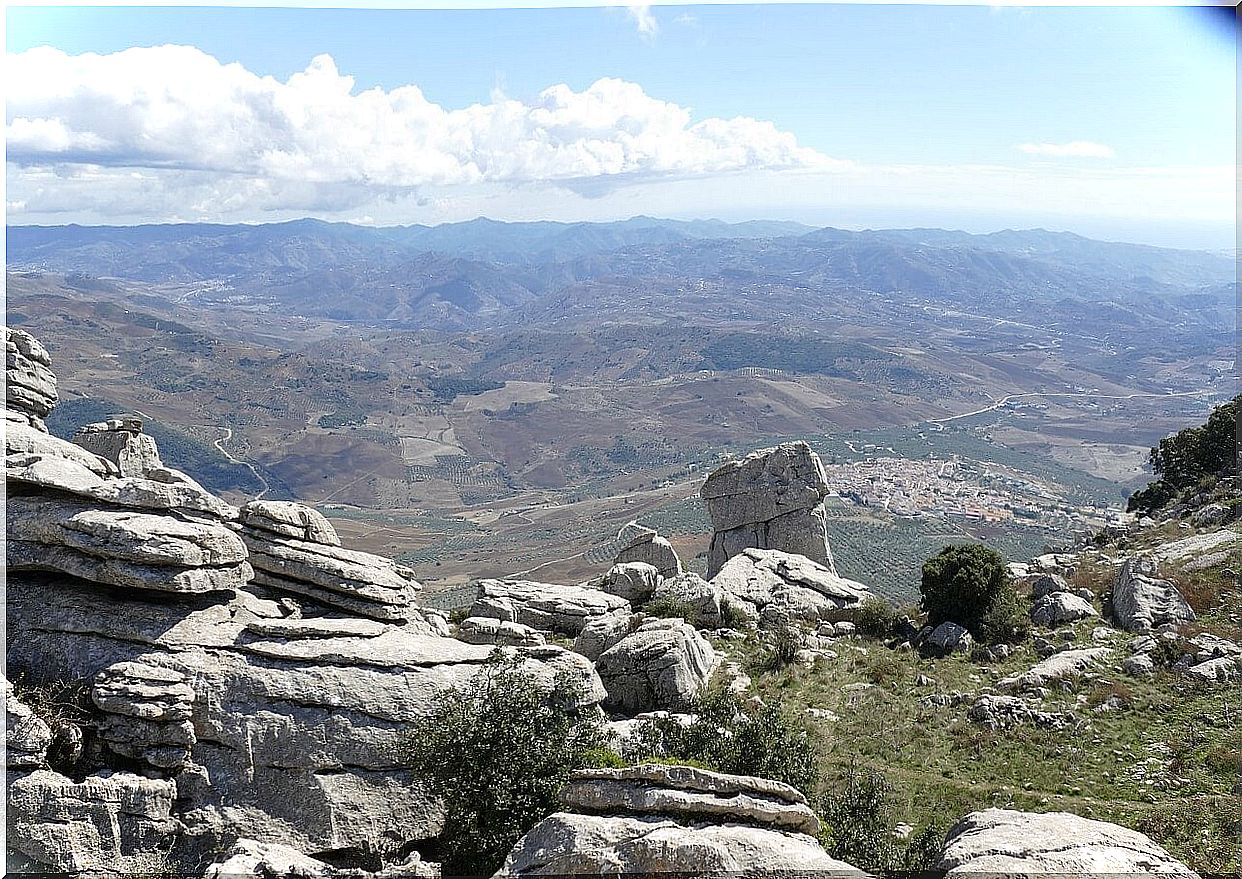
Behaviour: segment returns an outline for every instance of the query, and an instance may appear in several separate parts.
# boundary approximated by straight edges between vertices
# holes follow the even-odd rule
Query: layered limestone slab
[[[841,577],[827,567],[804,556],[794,555],[776,550],[747,548],[728,560],[711,582],[733,596],[756,606],[762,614],[770,607],[781,616],[811,622],[852,620],[863,602],[874,596],[864,584]]]

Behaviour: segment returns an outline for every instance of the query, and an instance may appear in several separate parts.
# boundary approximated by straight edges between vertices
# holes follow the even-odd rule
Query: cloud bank
[[[693,120],[690,109],[649,96],[637,83],[605,78],[580,91],[554,84],[527,103],[495,94],[489,103],[451,110],[427,100],[417,85],[356,91],[353,77],[340,73],[330,55],[317,55],[304,70],[281,81],[217,59],[192,46],[165,46],[74,56],[46,46],[7,56],[7,160],[31,186],[85,174],[107,179],[113,191],[131,179],[131,190],[154,196],[156,190],[179,187],[204,208],[214,198],[296,208],[329,200],[339,207],[424,186],[552,184],[590,194],[653,179],[675,179],[742,171],[826,167],[833,162],[767,121],[744,117]]]
[[[1115,157],[1115,151],[1109,146],[1095,142],[1078,140],[1061,144],[1051,143],[1025,143],[1018,145],[1017,149],[1026,154],[1054,158],[1099,158],[1110,159]]]

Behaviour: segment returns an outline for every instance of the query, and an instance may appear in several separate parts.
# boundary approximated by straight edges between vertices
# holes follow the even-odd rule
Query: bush
[[[805,792],[813,789],[818,780],[814,742],[807,730],[788,721],[780,703],[772,703],[752,713],[745,712],[735,694],[724,689],[702,696],[694,709],[697,716],[693,723],[685,727],[671,717],[641,723],[622,754],[632,761],[682,762],[728,773],[758,776],[784,782]]]
[[[430,792],[444,801],[446,815],[440,839],[444,876],[492,875],[522,835],[558,807],[557,797],[571,770],[605,761],[606,740],[599,722],[574,710],[580,696],[575,683],[564,677],[549,686],[520,668],[518,660],[498,653],[466,686],[450,691],[431,715],[415,723],[404,738],[397,760],[424,780]]]
[[[923,563],[920,588],[923,608],[927,614],[930,626],[951,621],[966,627],[976,639],[984,643],[1018,640],[1029,631],[1029,624],[1010,578],[1003,558],[995,550],[980,544],[959,544],[946,547]]]
[[[768,670],[779,670],[787,667],[795,663],[802,646],[798,633],[790,628],[784,627],[776,631],[772,644],[767,650],[764,664]]]
[[[884,638],[889,636],[893,631],[898,619],[897,611],[886,599],[873,596],[866,599],[859,608],[855,621],[859,633],[867,637],[876,638]]]
[[[643,606],[642,611],[649,616],[665,618],[680,618],[689,621],[694,615],[693,610],[688,602],[669,594],[665,594],[656,597]]]
[[[892,787],[883,775],[873,770],[860,770],[852,765],[837,793],[828,795],[819,802],[822,822],[821,843],[830,855],[868,872],[878,874],[921,874],[932,870],[938,861],[944,834],[937,826],[929,826],[901,841],[895,833],[895,806]]]

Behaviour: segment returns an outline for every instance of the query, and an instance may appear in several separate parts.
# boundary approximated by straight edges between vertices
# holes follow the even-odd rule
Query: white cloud
[[[1051,143],[1025,143],[1018,145],[1017,149],[1025,154],[1057,158],[1115,158],[1115,151],[1109,146],[1095,142],[1078,140],[1061,144]]]
[[[634,22],[640,35],[647,39],[652,39],[659,33],[659,24],[649,3],[628,4],[626,10],[627,14]]]
[[[251,181],[216,179],[213,186],[259,194],[339,187],[364,187],[374,192],[431,185],[556,183],[600,190],[649,178],[685,177],[742,170],[828,166],[832,161],[768,122],[747,118],[693,120],[689,109],[647,95],[637,83],[603,78],[579,93],[564,85],[551,86],[527,103],[494,92],[489,103],[451,110],[427,100],[417,85],[357,91],[353,78],[338,71],[332,57],[323,54],[283,82],[219,60],[191,46],[165,46],[73,56],[47,46],[7,56],[7,160],[24,168],[53,164],[213,173]],[[196,188],[204,181],[186,178]]]

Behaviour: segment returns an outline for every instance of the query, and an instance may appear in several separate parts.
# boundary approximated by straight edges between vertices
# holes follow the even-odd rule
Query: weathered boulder
[[[11,683],[7,678],[0,678],[3,682],[6,707],[6,734],[5,738],[6,764],[9,769],[27,769],[44,765],[53,734],[47,723],[37,716],[32,709],[18,698]]]
[[[708,680],[717,660],[713,648],[693,627],[679,619],[651,619],[643,622],[637,629],[603,651],[596,663],[596,669],[608,694],[603,707],[613,713],[628,715],[659,709],[684,710],[690,707]]]
[[[1017,725],[1028,724],[1056,729],[1061,729],[1073,725],[1075,718],[1071,712],[1055,712],[1043,711],[1017,697],[993,694],[983,694],[977,698],[967,713],[969,719],[992,730],[1007,729]]]
[[[91,699],[104,716],[97,729],[98,734],[111,750],[121,755],[142,761],[158,769],[175,770],[185,767],[196,739],[191,720],[194,696],[185,674],[174,669],[134,662],[120,662],[108,667],[97,676],[91,691]]]
[[[5,421],[6,467],[9,472],[24,465],[31,459],[50,459],[54,461],[68,461],[96,476],[116,476],[118,472],[115,465],[75,444],[56,437],[43,430],[9,419]]]
[[[865,585],[839,576],[824,566],[804,556],[793,555],[776,549],[746,549],[729,559],[710,582],[730,595],[754,605],[763,617],[769,607],[773,608],[781,618],[803,620],[808,622],[852,620],[864,601],[873,596]]]
[[[1236,682],[1242,679],[1242,658],[1231,656],[1221,656],[1192,665],[1186,669],[1186,673],[1207,682],[1214,683]]]
[[[151,514],[122,509],[101,509],[98,504],[61,496],[16,495],[9,498],[6,555],[10,570],[53,570],[105,585],[156,591],[190,593],[237,590],[253,575],[243,542],[226,526],[208,521],[190,521],[168,513]]]
[[[954,879],[967,879],[972,875],[1011,876],[1068,875],[1083,876],[1170,874],[1190,878],[1196,874],[1143,834],[1112,824],[1061,812],[1029,813],[1005,809],[989,809],[969,814],[948,832],[944,852],[936,868]]]
[[[625,599],[633,606],[640,606],[652,597],[661,579],[661,574],[655,566],[644,562],[621,562],[615,564],[603,575],[591,581],[589,585]]]
[[[36,339],[24,330],[6,327],[6,408],[28,415],[30,426],[45,431],[41,419],[50,414],[58,399],[56,378],[51,369],[51,360],[46,348]]]
[[[340,546],[341,542],[335,530],[327,518],[313,508],[295,502],[255,500],[244,504],[239,511],[240,522],[244,525],[284,537],[292,538],[302,541],[330,546]]]
[[[1002,690],[1029,689],[1045,687],[1051,683],[1063,681],[1067,682],[1079,677],[1105,661],[1111,656],[1112,650],[1107,647],[1066,649],[1052,654],[1025,672],[1017,673],[1001,679],[996,685]]]
[[[422,861],[418,853],[414,852],[401,863],[373,875],[354,868],[337,868],[317,859],[305,855],[293,848],[278,844],[263,843],[250,839],[240,839],[226,852],[220,855],[204,872],[203,879],[360,879],[373,876],[377,879],[440,879],[441,873],[438,864]]]
[[[670,610],[680,615],[695,627],[707,629],[715,629],[727,626],[732,627],[759,618],[755,607],[748,602],[732,596],[719,586],[708,582],[694,572],[685,572],[678,577],[662,580],[652,600],[664,604]]]
[[[549,816],[520,840],[494,879],[532,875],[621,875],[625,874],[758,877],[768,875],[862,875],[860,871],[827,855],[815,839],[819,824],[800,793],[789,786],[757,778],[726,775],[693,768],[646,764],[617,770],[584,770],[573,774],[561,797],[567,809]]]
[[[1231,518],[1231,508],[1221,503],[1208,503],[1191,514],[1190,519],[1191,523],[1197,527],[1206,527],[1223,523]]]
[[[965,627],[950,621],[946,621],[934,627],[920,642],[919,646],[933,654],[942,656],[954,653],[969,653],[973,645],[973,638]]]
[[[628,614],[618,613],[595,618],[586,624],[575,639],[573,650],[595,663],[602,654],[633,632],[643,623],[644,618],[643,614]]]
[[[1121,665],[1123,672],[1134,677],[1145,677],[1155,673],[1155,662],[1148,653],[1137,653],[1123,660]]]
[[[623,545],[614,559],[614,565],[630,563],[640,563],[650,565],[656,569],[660,577],[675,577],[682,573],[683,569],[681,561],[670,542],[658,534],[655,530],[630,522],[618,533]]]
[[[1112,592],[1112,613],[1118,625],[1131,632],[1146,632],[1165,624],[1191,622],[1196,619],[1194,612],[1173,583],[1157,577],[1157,567],[1155,561],[1135,555],[1124,562],[1115,579]]]
[[[116,465],[121,476],[147,477],[154,473],[160,473],[168,471],[161,459],[154,439],[142,433],[143,420],[137,415],[122,415],[81,427],[74,437],[73,442]]]
[[[1085,618],[1098,615],[1090,603],[1080,596],[1068,592],[1056,591],[1045,595],[1034,603],[1030,614],[1032,622],[1040,626],[1053,627]]]
[[[181,673],[193,690],[191,760],[203,770],[177,776],[179,808],[187,815],[212,815],[221,833],[292,846],[300,851],[371,850],[380,845],[402,845],[432,838],[440,830],[441,807],[399,763],[400,744],[411,722],[429,712],[447,688],[464,684],[484,667],[495,648],[421,634],[411,628],[362,619],[285,619],[282,605],[241,591],[224,603],[213,596],[162,596],[124,592],[101,597],[94,585],[54,575],[10,574],[8,592],[9,666],[34,680],[89,681],[116,663],[131,662]],[[589,660],[558,647],[513,648],[523,667],[547,683],[565,674],[578,683],[580,707],[586,710],[607,695]]]
[[[149,873],[157,866],[153,853],[168,849],[168,843],[178,826],[171,814],[176,791],[174,781],[147,778],[123,772],[90,776],[79,783],[49,770],[40,770],[8,781],[8,846],[49,870],[119,876]]]
[[[546,643],[544,636],[529,626],[514,622],[488,617],[468,617],[458,625],[457,638],[467,643],[503,646],[540,646]]]
[[[379,620],[422,622],[415,600],[422,587],[412,570],[383,557],[322,542],[314,542],[281,535],[270,529],[241,525],[239,532],[249,552],[255,584],[281,592],[302,596],[321,604],[357,615]]]
[[[1030,576],[1024,579],[1030,589],[1032,601],[1037,601],[1055,592],[1071,592],[1072,588],[1066,579],[1058,574],[1052,573],[1043,573]]]
[[[708,476],[700,492],[714,527],[708,554],[708,577],[714,577],[729,559],[747,548],[775,549],[809,558],[836,573],[827,537],[826,516],[822,501],[828,493],[827,481],[820,459],[805,442],[796,442],[758,451],[723,465]]]
[[[521,623],[537,630],[575,637],[590,620],[606,615],[631,612],[627,599],[584,585],[560,585],[518,580],[487,579],[479,581],[477,598],[470,611],[470,616],[489,617]]]

